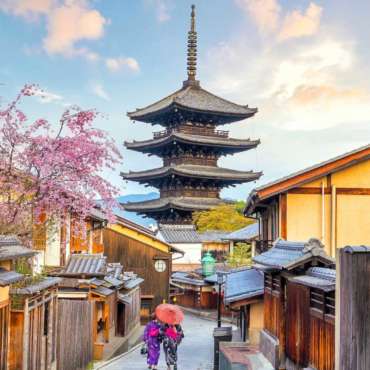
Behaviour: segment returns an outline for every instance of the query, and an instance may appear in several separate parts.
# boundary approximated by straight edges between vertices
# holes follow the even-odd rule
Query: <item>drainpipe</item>
[[[325,220],[325,185],[323,181],[321,184],[322,206],[322,235],[321,240],[324,245],[325,245]]]
[[[336,189],[335,185],[332,186],[331,203],[331,246],[330,255],[335,258],[336,252],[336,203]]]

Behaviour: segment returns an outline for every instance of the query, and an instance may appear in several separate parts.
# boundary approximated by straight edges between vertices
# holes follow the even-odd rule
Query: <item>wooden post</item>
[[[28,299],[25,300],[24,309],[24,321],[23,326],[24,324],[23,337],[23,347],[22,364],[22,368],[23,370],[27,370],[28,368],[29,342],[29,312]]]
[[[370,317],[369,313],[370,301],[370,247],[361,246],[357,247],[346,247],[339,251],[339,280],[340,284],[338,288],[340,297],[339,322],[339,339],[337,343],[339,346],[339,363],[337,367],[340,370],[366,370],[370,369]]]

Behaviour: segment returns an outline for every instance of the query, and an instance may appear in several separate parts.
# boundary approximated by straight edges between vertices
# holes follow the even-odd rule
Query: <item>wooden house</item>
[[[259,334],[263,327],[263,305],[264,283],[263,273],[256,269],[247,267],[231,270],[225,275],[224,294],[224,305],[232,312],[237,312],[237,318],[240,340],[244,342],[248,341],[249,344],[259,344]]]
[[[210,252],[213,257],[214,257],[216,261],[220,263],[225,261],[230,251],[230,244],[227,239],[228,232],[218,231],[208,231],[199,234],[200,238],[202,242],[202,258],[206,252]]]
[[[255,222],[233,232],[229,233],[222,237],[223,241],[228,241],[230,246],[230,252],[233,252],[235,246],[241,243],[247,244],[251,246],[251,257],[255,255],[256,248],[259,238],[259,223]]]
[[[23,279],[23,275],[14,271],[14,262],[19,259],[26,259],[34,256],[35,252],[21,245],[17,238],[10,236],[0,236],[0,370],[7,370],[8,368],[9,339],[10,325],[10,306],[11,302],[10,293],[10,285],[16,283]]]
[[[370,244],[370,219],[368,215],[370,206],[370,144],[337,157],[292,174],[257,188],[249,196],[245,211],[245,215],[256,215],[260,223],[260,240],[257,245],[260,252],[271,246],[273,241],[279,238],[290,240],[306,240],[312,237],[319,239],[325,245],[325,249],[328,255],[335,257],[337,248],[347,245],[353,245]]]
[[[217,299],[218,295],[215,286],[215,282],[212,280],[210,281],[199,273],[195,272],[181,272],[173,272],[171,280],[171,285],[179,288],[180,292],[176,296],[176,304],[185,307],[196,309],[217,309]]]
[[[270,250],[254,257],[255,268],[264,272],[264,323],[260,341],[260,349],[272,364],[275,369],[285,369],[287,363],[292,370],[300,367],[303,363],[307,364],[309,357],[309,342],[320,343],[321,338],[326,338],[327,342],[321,344],[326,348],[320,350],[330,352],[333,344],[329,341],[333,339],[330,326],[324,326],[325,333],[320,332],[320,326],[309,331],[309,326],[311,322],[315,325],[314,318],[310,322],[310,317],[314,315],[319,309],[326,314],[333,314],[332,308],[328,306],[333,304],[333,297],[320,294],[313,288],[309,290],[301,284],[302,280],[293,280],[298,276],[304,275],[312,267],[334,267],[334,260],[325,254],[323,245],[316,239],[310,239],[307,243],[293,242],[278,240]],[[317,370],[324,370],[332,368],[321,367]],[[310,304],[314,305],[310,312]],[[327,315],[327,320],[331,319]],[[310,278],[305,280],[314,280]]]
[[[159,226],[157,237],[170,245],[183,251],[183,257],[174,259],[173,264],[173,271],[182,271],[189,272],[201,266],[202,252],[202,240],[194,225],[180,225],[164,224]]]
[[[58,330],[56,323],[57,319],[57,286],[61,279],[54,277],[43,277],[35,281],[33,276],[22,281],[21,286],[11,288],[11,313],[10,340],[8,366],[8,370],[47,370],[55,366],[56,358],[56,345]]]
[[[107,264],[106,257],[99,254],[95,255],[87,254],[73,254],[70,258],[66,266],[62,271],[54,272],[54,274],[63,277],[58,294],[59,308],[58,323],[60,330],[58,341],[58,369],[84,368],[94,359],[99,360],[107,358],[116,353],[117,348],[109,346],[113,339],[118,343],[123,345],[132,332],[140,326],[140,284],[144,281],[133,273],[125,273],[122,266],[118,263]]]
[[[103,231],[104,254],[107,258],[107,262],[118,262],[122,264],[126,271],[132,271],[145,281],[141,286],[141,313],[144,321],[149,318],[150,314],[158,304],[169,300],[170,293],[169,288],[169,283],[172,271],[172,262],[174,254],[181,256],[182,252],[177,248],[157,238],[152,231],[125,219],[117,217],[116,223],[108,225]]]

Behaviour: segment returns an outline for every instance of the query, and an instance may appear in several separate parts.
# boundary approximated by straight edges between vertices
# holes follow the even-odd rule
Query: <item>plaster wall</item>
[[[50,266],[60,266],[61,244],[61,229],[59,224],[53,225],[47,230],[47,234],[46,247],[44,261],[45,265]]]
[[[202,244],[200,243],[173,243],[173,246],[178,248],[185,252],[184,256],[178,259],[173,260],[173,265],[180,264],[200,264],[201,262],[201,258]]]
[[[335,249],[348,245],[370,245],[370,215],[369,211],[370,207],[370,195],[350,194],[325,194],[324,211],[323,210],[322,194],[301,194],[287,193],[287,239],[303,241],[313,237],[320,239],[325,246],[326,252],[333,257],[335,257]],[[370,159],[368,161],[346,168],[331,175],[331,184],[337,189],[370,189]],[[327,176],[307,184],[303,187],[321,187],[321,183],[327,186]]]
[[[9,299],[9,286],[4,286],[6,287],[0,287],[0,303]],[[5,269],[9,271],[10,269],[11,271],[11,261],[0,261],[0,267]]]

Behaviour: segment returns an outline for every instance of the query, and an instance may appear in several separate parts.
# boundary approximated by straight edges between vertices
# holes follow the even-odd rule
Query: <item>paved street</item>
[[[215,322],[207,320],[188,314],[186,314],[183,326],[185,337],[179,348],[178,357],[179,355],[178,370],[212,370],[213,348],[213,339],[212,335]],[[126,370],[147,369],[146,362],[146,357],[140,354],[140,347],[134,351],[116,360],[103,368],[105,370]],[[162,352],[158,369],[162,370],[166,370],[163,353]]]

